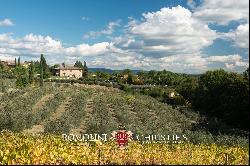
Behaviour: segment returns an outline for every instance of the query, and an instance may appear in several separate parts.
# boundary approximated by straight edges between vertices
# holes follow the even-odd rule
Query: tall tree
[[[35,71],[34,66],[33,61],[32,61],[29,67],[29,83],[32,84],[33,84],[34,80],[34,69]]]
[[[80,67],[78,68],[84,69],[84,67],[81,61],[76,61],[74,65],[74,67]]]
[[[86,64],[86,61],[84,61],[84,71],[87,72],[88,72],[88,68]]]
[[[26,68],[22,67],[18,67],[17,70],[17,71],[16,86],[20,87],[24,87],[28,85],[29,81],[28,70]]]
[[[44,54],[41,54],[40,61],[40,68],[42,68],[43,72],[43,78],[45,78],[45,79],[49,77],[50,76],[49,67],[46,62],[46,60],[44,56],[42,55]]]
[[[64,67],[66,66],[64,61],[62,64],[63,68]]]
[[[213,116],[220,118],[230,125],[237,128],[247,129],[249,128],[248,124],[249,120],[249,82],[245,81],[244,77],[240,74],[229,72],[222,70],[216,70],[214,71],[209,71],[201,75],[199,81],[199,87],[196,92],[193,103],[193,106],[198,110],[199,110],[206,115]]]
[[[127,81],[128,84],[132,84],[133,82],[133,76],[130,72],[130,74],[128,74]]]
[[[17,61],[15,57],[15,68],[17,65]]]
[[[83,76],[87,76],[88,74],[88,68],[86,62],[87,61],[84,61],[83,70],[84,68],[83,75]]]
[[[41,54],[40,61],[40,86],[43,86],[44,70],[44,68],[46,64],[46,61],[43,55],[44,54]]]
[[[20,59],[20,55],[18,58],[18,65],[16,66],[20,67],[21,66]]]
[[[248,79],[249,79],[249,68],[247,68],[246,71],[243,72],[243,76]]]
[[[127,75],[132,74],[132,71],[129,69],[124,69],[122,72],[123,75]]]
[[[3,63],[0,61],[0,69],[2,70],[4,67]]]

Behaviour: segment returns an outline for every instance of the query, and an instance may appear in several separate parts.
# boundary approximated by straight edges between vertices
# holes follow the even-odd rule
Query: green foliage
[[[247,68],[247,69],[243,74],[244,78],[248,81],[249,81],[249,68]]]
[[[127,81],[128,84],[132,84],[133,82],[133,75],[132,74],[128,74]]]
[[[83,69],[84,67],[81,61],[76,61],[74,65],[74,67],[78,67]]]
[[[29,83],[29,73],[27,69],[23,67],[16,67],[16,69],[15,69],[17,73],[16,84],[17,87],[26,87]]]
[[[110,77],[110,74],[106,73],[107,72],[98,71],[94,74],[96,74],[96,79],[94,80],[103,81],[110,79],[111,75]]]
[[[0,62],[0,78],[4,78],[9,79],[15,78],[15,76],[12,71],[1,62],[1,59]]]
[[[125,69],[120,73],[123,75],[127,75],[132,74],[132,71],[129,69]]]
[[[44,124],[45,133],[52,133],[57,134],[68,133],[76,128],[84,127],[86,133],[110,133],[117,128],[119,124],[125,125],[127,129],[137,134],[185,134],[189,137],[191,142],[196,143],[204,142],[209,143],[217,142],[223,144],[230,144],[229,139],[238,144],[247,144],[247,138],[223,134],[215,135],[207,129],[225,125],[215,121],[210,123],[208,127],[202,128],[206,125],[200,120],[201,116],[192,110],[185,107],[178,107],[174,109],[169,105],[159,102],[155,99],[147,95],[134,94],[130,94],[110,88],[98,87],[97,89],[88,87],[83,89],[73,85],[67,84],[54,84],[45,82],[45,86],[41,88],[25,88],[18,90],[8,92],[9,90],[4,92],[4,98],[0,98],[0,130],[7,129],[14,131],[21,131],[32,128],[33,125]],[[39,101],[47,94],[55,94],[39,108],[34,109],[34,105]],[[65,99],[70,97],[61,115],[55,118],[53,115],[62,104],[65,104]]]
[[[198,78],[194,77],[187,77],[185,78],[175,87],[176,91],[180,93],[184,98],[190,101],[194,99],[195,95],[195,91],[196,91],[199,85]]]
[[[29,67],[29,83],[32,84],[34,83],[34,65],[32,61]]]
[[[199,87],[196,92],[193,102],[194,107],[199,110],[203,113],[210,116],[215,116],[220,118],[232,126],[247,129],[249,120],[249,84],[243,76],[239,74],[233,73],[229,73],[223,70],[217,70],[215,71],[209,71],[204,74],[200,77],[199,83]]]
[[[133,91],[131,87],[129,85],[123,84],[121,86],[121,90],[126,91],[124,92],[129,92],[129,93]]]
[[[0,71],[3,71],[4,67],[3,63],[2,63],[0,59]]]
[[[51,74],[49,70],[49,68],[46,62],[46,60],[43,54],[41,54],[40,60],[40,64],[39,69],[40,67],[40,73],[41,79],[44,79],[49,78],[49,77]],[[42,80],[41,83],[42,85]]]
[[[21,66],[20,57],[19,55],[17,65],[19,68]]]
[[[83,65],[84,71],[87,75],[88,71],[88,68],[85,60],[84,62],[84,67]]]

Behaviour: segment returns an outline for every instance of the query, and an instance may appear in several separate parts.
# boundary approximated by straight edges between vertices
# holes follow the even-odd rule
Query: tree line
[[[200,75],[191,75],[175,73],[166,70],[160,71],[142,71],[135,73],[128,69],[110,74],[101,71],[95,72],[95,78],[92,77],[82,78],[86,80],[93,79],[101,81],[109,81],[123,84],[123,90],[130,92],[134,90],[129,85],[155,85],[155,87],[143,89],[139,92],[160,99],[161,101],[171,103],[173,100],[169,100],[168,95],[169,88],[180,94],[174,98],[174,104],[185,105],[188,103],[188,107],[198,112],[207,117],[216,118],[214,122],[219,124],[221,122],[225,123],[233,128],[248,130],[249,114],[249,68],[243,73],[228,72],[222,69],[212,71],[208,71]]]
[[[143,94],[150,95],[157,98],[161,98],[163,101],[167,99],[166,91],[166,87],[173,89],[180,94],[177,98],[179,105],[189,103],[188,107],[189,107],[202,114],[208,117],[215,117],[229,125],[233,128],[239,128],[244,130],[248,130],[249,114],[249,68],[243,73],[228,72],[221,69],[220,70],[208,71],[206,73],[199,75],[191,75],[175,73],[166,70],[160,71],[140,71],[135,73],[128,69],[121,71],[110,73],[100,71],[94,72],[86,72],[80,80],[85,81],[99,81],[108,83],[112,83],[112,82],[124,85],[124,90],[129,91],[129,85],[156,85],[157,87],[147,90],[148,89],[143,90]],[[46,60],[42,54],[39,61],[33,62],[32,61],[28,69],[25,68],[20,65],[20,57],[16,62],[16,66],[13,72],[16,77],[16,85],[22,87],[39,83],[42,87],[44,79],[48,78],[52,75],[51,70],[59,65],[55,65],[50,67],[46,64]],[[76,61],[74,66],[79,67],[87,71],[89,71],[85,61],[83,65],[80,61]],[[0,64],[0,70],[3,70],[3,65]]]
[[[61,65],[57,64],[50,66],[47,63],[45,58],[43,54],[41,54],[40,59],[39,61],[31,61],[28,65],[28,67],[21,65],[21,60],[19,56],[17,59],[15,57],[15,66],[13,69],[5,68],[4,64],[0,62],[0,77],[5,78],[15,78],[16,80],[16,86],[19,87],[34,86],[36,85],[43,86],[44,80],[52,76],[54,72],[53,71],[53,70]],[[76,67],[83,69],[83,77],[87,76],[88,70],[88,68],[86,62],[82,63],[81,61],[76,61],[74,65]],[[62,63],[62,66],[65,66],[65,63]]]

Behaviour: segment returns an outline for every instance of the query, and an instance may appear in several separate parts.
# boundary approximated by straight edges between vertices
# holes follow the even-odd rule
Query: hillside
[[[4,93],[0,99],[1,103],[0,112],[0,130],[7,129],[18,132],[40,132],[60,134],[65,133],[79,133],[80,131],[88,133],[110,133],[120,125],[125,125],[127,129],[139,134],[152,134],[181,133],[192,129],[192,124],[197,119],[197,115],[193,113],[192,119],[178,110],[172,109],[172,107],[159,102],[155,99],[144,95],[130,95],[117,89],[104,87],[95,85],[83,85],[77,84],[73,85],[65,84],[52,84],[48,83],[44,88],[26,88],[13,92],[13,91]]]
[[[10,80],[5,79],[4,93],[0,93],[0,131],[6,129],[15,132],[31,133],[54,134],[59,135],[63,134],[103,133],[110,134],[112,131],[117,130],[119,125],[125,125],[126,129],[132,131],[135,135],[156,134],[164,134],[168,135],[177,134],[181,135],[185,134],[192,143],[215,143],[227,145],[239,144],[244,146],[248,145],[248,138],[231,135],[212,135],[209,131],[202,127],[202,117],[197,113],[190,110],[179,108],[174,109],[172,106],[160,102],[156,99],[146,95],[138,94],[130,94],[115,88],[94,85],[53,83],[47,82],[44,87],[28,87],[20,89],[16,89]]]
[[[214,164],[247,164],[249,161],[249,143],[247,138],[228,135],[213,135],[206,130],[199,127],[201,118],[200,115],[190,110],[182,109],[174,109],[169,105],[160,102],[156,99],[149,96],[138,94],[132,95],[118,89],[96,85],[53,83],[47,83],[42,87],[28,87],[20,89],[15,88],[12,80],[5,79],[2,85],[2,93],[0,95],[0,164],[101,164]],[[90,141],[86,142],[65,140],[61,134],[106,134],[110,136],[113,130],[117,130],[119,125],[123,125],[137,135],[161,134],[164,135],[186,135],[187,140],[182,143],[156,143],[148,144],[136,139],[129,141],[128,148],[124,150],[119,149],[115,141]]]

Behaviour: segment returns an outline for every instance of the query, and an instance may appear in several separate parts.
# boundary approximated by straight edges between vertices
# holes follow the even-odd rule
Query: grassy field
[[[117,89],[94,85],[64,84],[46,83],[44,87],[29,87],[17,90],[11,80],[0,80],[5,81],[0,96],[0,131],[2,131],[0,138],[0,164],[15,164],[19,163],[26,164],[93,164],[238,164],[247,164],[249,160],[249,143],[247,138],[225,135],[215,135],[203,130],[196,130],[199,124],[200,116],[195,112],[188,110],[173,109],[170,105],[164,104],[151,97],[137,94],[133,95],[124,92]],[[63,140],[61,134],[102,133],[110,134],[113,130],[117,130],[119,125],[125,125],[127,130],[129,130],[136,134],[184,134],[189,138],[187,142],[178,145],[164,144],[152,144],[148,145],[142,144],[136,141],[130,142],[127,150],[120,150],[114,142],[92,143],[71,142]]]

